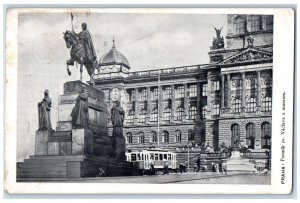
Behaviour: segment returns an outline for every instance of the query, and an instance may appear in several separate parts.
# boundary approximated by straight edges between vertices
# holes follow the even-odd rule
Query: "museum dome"
[[[129,69],[130,69],[130,67],[129,63],[127,59],[122,53],[117,50],[115,45],[115,41],[113,38],[113,44],[111,50],[107,53],[102,56],[99,61],[99,66],[104,66],[117,65],[121,65]]]

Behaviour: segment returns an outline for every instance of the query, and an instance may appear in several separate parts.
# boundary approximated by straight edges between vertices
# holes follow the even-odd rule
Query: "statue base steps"
[[[142,171],[137,169],[137,166],[130,162],[122,161],[107,157],[102,157],[82,155],[78,155],[76,156],[30,156],[30,158],[24,160],[24,162],[17,164],[17,180],[20,181],[24,180],[51,179],[66,179],[86,177],[113,176],[123,176],[142,175]]]

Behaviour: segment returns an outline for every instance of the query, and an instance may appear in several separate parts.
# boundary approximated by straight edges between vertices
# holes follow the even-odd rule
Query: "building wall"
[[[231,133],[231,128],[233,124],[238,124],[240,128],[240,137],[241,143],[243,140],[244,145],[246,145],[246,125],[252,122],[255,126],[255,149],[261,149],[261,127],[264,122],[272,123],[272,118],[270,117],[259,117],[255,118],[243,118],[231,119],[219,120],[219,144],[225,143],[227,147],[232,145],[231,141],[231,137],[232,131]],[[240,144],[243,145],[242,143]]]

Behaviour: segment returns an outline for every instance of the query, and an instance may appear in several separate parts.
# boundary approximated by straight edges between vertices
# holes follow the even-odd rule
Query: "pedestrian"
[[[153,159],[151,156],[150,161],[150,173],[153,175],[155,175],[155,169],[154,164],[155,164]]]
[[[184,166],[182,162],[180,162],[179,167],[179,168],[181,175],[184,169]]]
[[[195,172],[199,172],[200,170],[200,163],[201,165],[200,157],[198,155],[197,164],[197,171]]]

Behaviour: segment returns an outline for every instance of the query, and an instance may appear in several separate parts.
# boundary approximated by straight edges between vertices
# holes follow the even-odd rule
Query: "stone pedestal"
[[[123,136],[121,137],[114,137],[115,154],[115,158],[118,160],[124,160],[125,162],[126,158],[125,154],[126,150],[126,141],[124,137]]]
[[[51,132],[47,130],[45,131],[38,130],[37,132],[36,130],[35,143],[35,155],[47,155],[48,153],[48,140],[50,133]]]
[[[93,134],[91,130],[87,129],[73,129],[72,132],[72,155],[92,155],[93,153]]]

